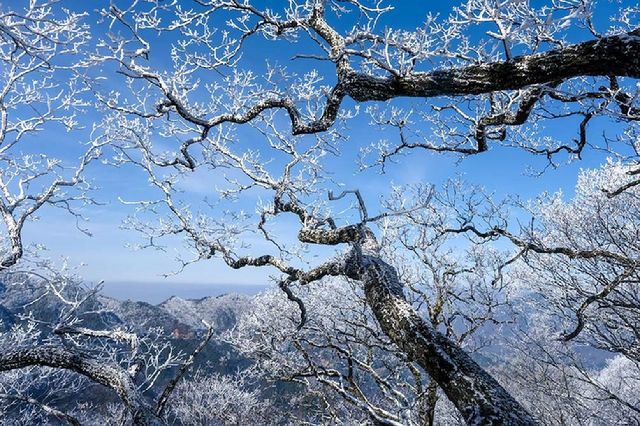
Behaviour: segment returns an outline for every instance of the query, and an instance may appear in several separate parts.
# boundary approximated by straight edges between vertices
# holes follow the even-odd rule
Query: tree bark
[[[365,228],[363,232],[363,239],[355,246],[351,263],[353,267],[350,276],[363,282],[366,298],[382,329],[395,344],[408,354],[410,358],[421,366],[440,387],[460,412],[467,423],[475,425],[535,425],[536,421],[498,382],[481,367],[462,349],[436,330],[429,322],[422,319],[404,296],[403,287],[394,268],[381,259],[379,253],[380,249],[373,233]]]
[[[266,109],[283,108],[288,111],[292,124],[293,134],[305,134],[322,132],[331,127],[335,121],[343,100],[347,95],[357,102],[384,101],[400,97],[416,97],[425,98],[487,94],[500,91],[521,89],[538,84],[550,84],[581,76],[612,76],[640,78],[640,28],[628,33],[600,38],[541,53],[519,56],[507,61],[492,62],[425,72],[414,72],[407,75],[374,76],[349,69],[338,75],[338,83],[331,92],[321,117],[308,123],[302,122],[300,113],[289,100],[269,101],[268,105],[256,105],[253,116]]]
[[[433,380],[431,380],[428,385],[425,395],[422,396],[421,407],[421,420],[423,424],[430,426],[434,426],[435,420],[436,407],[438,400],[438,387],[437,383]]]
[[[614,76],[640,77],[640,28],[629,33],[605,37],[538,54],[520,56],[507,61],[480,64],[457,68],[420,73],[413,73],[406,76],[376,77],[354,72],[347,74],[343,81],[344,92],[356,101],[388,100],[397,97],[424,97],[474,95],[506,90],[514,90],[537,84],[549,83],[581,76]]]

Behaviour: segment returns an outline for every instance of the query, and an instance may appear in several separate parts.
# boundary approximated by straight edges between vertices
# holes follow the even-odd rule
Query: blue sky
[[[89,237],[76,230],[74,220],[63,212],[50,208],[43,210],[38,221],[31,223],[26,227],[24,236],[27,243],[40,243],[47,247],[47,255],[52,258],[68,257],[73,264],[83,264],[79,272],[88,281],[104,280],[108,295],[127,297],[157,301],[171,294],[187,297],[200,297],[235,288],[242,292],[253,292],[257,286],[269,283],[269,271],[255,268],[232,271],[217,259],[192,265],[180,274],[164,278],[163,274],[176,270],[175,256],[184,249],[179,241],[173,241],[165,252],[154,250],[133,251],[126,246],[140,242],[140,237],[131,231],[119,228],[122,221],[133,209],[119,202],[117,198],[140,199],[153,195],[144,176],[132,167],[118,168],[97,164],[90,167],[89,176],[101,188],[93,193],[100,205],[88,207],[83,213],[91,219],[85,225],[93,237]],[[591,151],[586,153],[581,161],[546,171],[542,176],[534,177],[526,172],[527,167],[542,171],[547,160],[515,149],[494,146],[489,152],[462,159],[455,155],[440,155],[416,150],[401,158],[400,163],[389,165],[384,176],[376,169],[359,172],[355,163],[361,146],[380,138],[380,130],[370,127],[368,117],[361,115],[349,123],[351,142],[341,144],[341,156],[331,161],[331,171],[336,179],[362,191],[373,213],[379,197],[388,194],[391,182],[398,184],[425,182],[437,185],[459,174],[467,180],[481,185],[499,197],[515,194],[525,199],[533,197],[541,192],[562,190],[570,196],[579,168],[593,167],[602,162],[603,154]],[[302,72],[316,66],[327,71],[329,82],[332,74],[326,64],[291,61],[293,54],[309,48],[308,41],[292,45],[281,43],[269,43],[256,38],[249,43],[240,66],[261,71],[267,61],[287,64],[293,71]],[[382,24],[411,29],[420,25],[428,11],[444,14],[457,2],[396,1],[392,11]],[[61,142],[55,146],[69,162],[74,158],[74,144],[87,133],[74,134],[73,138],[53,128],[48,135]],[[212,185],[207,176],[196,175],[188,179],[184,186],[197,198],[210,192]],[[559,140],[569,140],[578,136],[575,121],[558,125],[552,124],[547,131]],[[158,64],[167,64],[170,40],[158,39],[152,47],[152,60]],[[93,23],[97,18],[93,10],[99,2],[81,2],[73,0],[64,4],[74,9],[89,11],[88,23]],[[611,130],[611,124],[595,122],[589,133],[598,139],[604,130]],[[392,105],[413,105],[426,110],[427,105],[421,100],[398,100]],[[260,143],[246,133],[239,132],[241,143],[252,144]],[[239,200],[237,207],[253,211],[253,200]],[[98,119],[97,115],[87,114],[82,118],[88,123]],[[96,39],[105,27],[95,24]],[[618,7],[614,3],[602,2],[606,9]],[[428,126],[421,131],[428,133]]]

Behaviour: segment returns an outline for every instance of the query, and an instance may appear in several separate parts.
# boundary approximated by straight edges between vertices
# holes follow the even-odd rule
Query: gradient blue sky
[[[41,243],[47,247],[47,255],[52,258],[68,257],[72,264],[83,265],[79,272],[89,281],[105,280],[107,294],[123,298],[128,297],[156,302],[172,294],[187,297],[199,297],[228,291],[233,288],[241,292],[254,292],[256,287],[269,283],[269,271],[262,269],[247,269],[233,271],[217,260],[192,265],[180,274],[165,278],[161,276],[176,269],[175,257],[183,246],[177,243],[164,252],[154,250],[132,251],[127,245],[140,243],[139,235],[120,228],[121,222],[133,209],[118,202],[118,198],[137,199],[148,197],[150,192],[146,179],[139,171],[128,167],[117,169],[102,165],[93,165],[88,174],[100,188],[94,194],[101,205],[88,207],[84,213],[91,219],[85,225],[93,237],[89,237],[75,230],[75,221],[63,212],[50,208],[43,210],[38,221],[31,223],[26,227],[24,235],[26,243]],[[562,190],[570,196],[579,169],[593,167],[603,162],[603,154],[588,150],[581,161],[546,171],[540,178],[525,172],[528,167],[541,171],[547,160],[514,149],[493,147],[489,152],[467,158],[414,151],[403,157],[401,163],[389,166],[384,176],[377,169],[358,172],[355,163],[359,147],[367,141],[379,140],[380,133],[368,125],[368,118],[363,115],[350,122],[351,138],[362,142],[342,145],[342,155],[332,163],[332,171],[337,179],[361,190],[375,212],[375,201],[389,192],[391,181],[396,184],[426,182],[438,185],[447,179],[459,175],[496,193],[498,197],[514,193],[525,199],[533,197],[541,192]],[[242,67],[253,67],[258,73],[268,60],[289,65],[292,71],[301,71],[315,65],[290,61],[294,53],[304,51],[308,46],[303,42],[293,46],[282,43],[268,43],[256,38],[249,43],[242,63]],[[382,24],[411,29],[420,25],[428,11],[445,14],[458,2],[397,1],[393,12],[386,17]],[[547,130],[558,140],[569,140],[578,136],[575,121],[568,120]],[[212,185],[205,177],[197,175],[187,181],[186,188],[196,196],[209,193]],[[94,10],[101,2],[83,2],[72,0],[64,2],[65,6],[77,10],[85,10],[90,14],[87,19],[90,24],[98,19]],[[57,147],[73,144],[64,133],[51,130],[50,136],[59,140]],[[609,124],[595,122],[590,131],[591,137],[598,138]],[[168,49],[168,40],[158,40],[151,53]],[[399,100],[395,105],[417,105],[421,108],[428,108],[416,100]],[[605,0],[602,16],[608,16],[616,4]],[[253,199],[244,204],[241,200],[237,207],[253,210]],[[74,148],[61,148],[69,159],[73,158]],[[105,26],[95,25],[96,39]],[[96,118],[89,115],[82,118],[88,122]],[[168,58],[160,56],[155,58],[161,63]]]

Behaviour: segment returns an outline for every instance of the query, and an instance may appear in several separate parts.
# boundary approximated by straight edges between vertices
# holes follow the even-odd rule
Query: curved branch
[[[605,286],[601,291],[586,298],[580,306],[575,312],[577,320],[577,323],[573,331],[570,332],[561,337],[561,340],[567,342],[577,337],[584,328],[585,324],[585,312],[590,305],[600,300],[604,299],[630,276],[632,275],[635,270],[634,268],[627,268],[623,273],[614,280]]]
[[[603,189],[603,191],[607,196],[608,198],[612,198],[619,195],[628,190],[636,186],[640,185],[640,179],[636,179],[624,184],[613,190],[609,190]],[[630,176],[640,175],[640,169],[635,169],[626,173]]]
[[[307,319],[307,311],[303,300],[294,294],[290,288],[289,289],[289,285],[294,279],[288,279],[286,280],[281,280],[278,284],[279,288],[285,293],[289,301],[296,303],[299,309],[300,313],[300,321],[297,327],[297,330],[301,330],[306,323]]]
[[[134,425],[160,425],[164,423],[154,415],[138,392],[132,379],[123,369],[118,366],[95,360],[83,353],[66,348],[54,346],[41,346],[37,347],[19,349],[0,354],[0,372],[24,368],[31,366],[39,366],[64,369],[76,372],[85,376],[92,380],[109,388],[116,392],[127,408],[132,414]]]

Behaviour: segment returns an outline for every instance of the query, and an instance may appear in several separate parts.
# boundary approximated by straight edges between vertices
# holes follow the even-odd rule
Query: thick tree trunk
[[[422,319],[404,296],[403,288],[393,267],[382,260],[379,255],[379,247],[372,233],[365,230],[365,239],[354,251],[354,259],[357,264],[354,278],[363,282],[367,301],[383,330],[389,338],[423,368],[440,387],[460,412],[468,424],[479,425],[531,425],[536,424],[534,419],[496,380],[483,369],[462,349],[433,328],[429,322]]]

